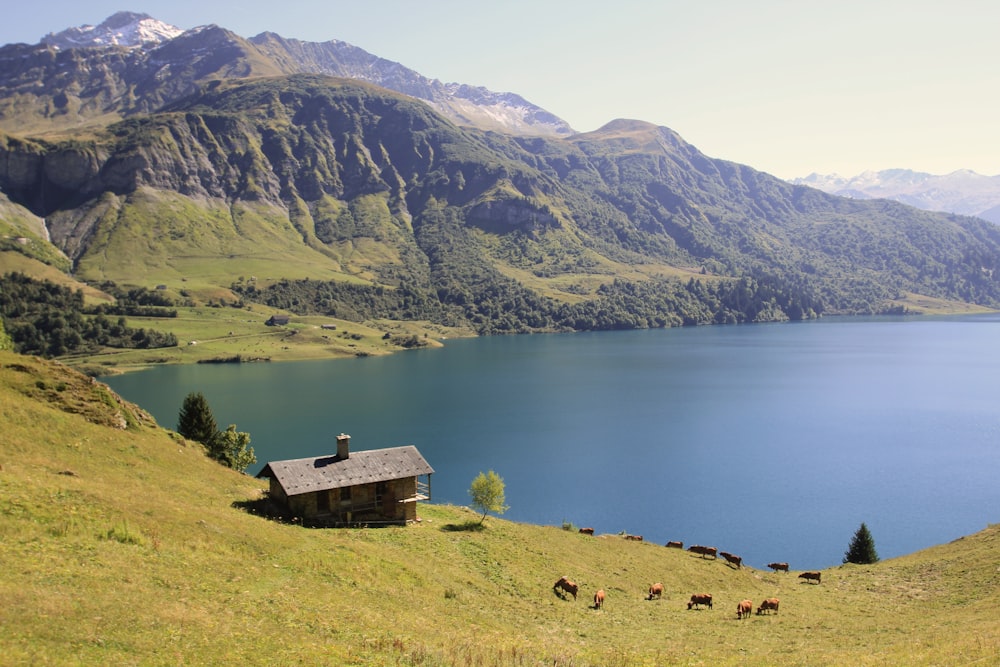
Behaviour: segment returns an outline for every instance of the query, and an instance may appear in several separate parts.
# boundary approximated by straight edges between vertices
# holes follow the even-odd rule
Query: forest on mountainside
[[[94,352],[103,347],[144,349],[177,346],[177,339],[173,334],[142,328],[128,327],[124,314],[169,317],[176,316],[176,312],[163,308],[162,298],[146,298],[145,290],[135,290],[112,306],[85,307],[82,293],[47,281],[38,281],[18,272],[0,276],[0,316],[17,352],[48,357],[56,357],[78,353]]]

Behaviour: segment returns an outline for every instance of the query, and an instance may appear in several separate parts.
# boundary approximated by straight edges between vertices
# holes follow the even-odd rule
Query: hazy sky
[[[834,172],[848,177],[869,169],[906,168],[941,175],[964,167],[986,175],[1000,175],[1000,5],[996,0],[848,0],[817,2],[810,0],[615,0],[511,0],[483,3],[473,0],[288,0],[280,1],[138,0],[130,7],[121,0],[45,0],[6,3],[0,24],[0,44],[38,41],[44,34],[77,25],[96,24],[118,10],[144,12],[183,29],[214,23],[247,37],[266,31],[309,41],[343,40],[432,78],[514,92],[566,120],[577,131],[591,131],[616,118],[640,119],[669,127],[709,156],[739,162],[784,178]]]

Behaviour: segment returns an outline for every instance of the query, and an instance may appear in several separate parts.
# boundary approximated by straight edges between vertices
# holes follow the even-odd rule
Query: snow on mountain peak
[[[72,48],[110,46],[115,45],[129,47],[135,47],[151,44],[156,44],[172,39],[181,34],[183,30],[155,19],[148,15],[122,11],[114,14],[97,26],[87,25],[67,29],[57,33],[50,33],[41,38],[41,43],[58,48]]]

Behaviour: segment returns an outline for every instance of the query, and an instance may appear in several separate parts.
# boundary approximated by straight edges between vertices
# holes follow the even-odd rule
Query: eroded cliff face
[[[555,218],[536,198],[553,194],[557,183],[509,158],[499,158],[481,135],[460,130],[423,105],[372,87],[310,75],[236,85],[212,84],[199,95],[160,114],[120,122],[80,140],[57,142],[0,135],[0,191],[44,220],[53,243],[75,261],[78,270],[103,277],[114,253],[134,252],[137,244],[149,255],[190,255],[192,243],[222,254],[250,253],[253,242],[281,247],[301,245],[326,257],[333,270],[350,270],[371,279],[383,274],[390,283],[427,277],[427,260],[418,244],[413,223],[427,205],[456,207],[471,213],[456,216],[493,233],[558,226]],[[120,241],[144,233],[151,237],[146,243]],[[514,143],[503,139],[508,150],[516,150]]]
[[[901,290],[1000,304],[1000,231],[983,223],[874,202],[847,200],[789,184],[744,166],[706,157],[668,129],[626,120],[572,139],[526,138],[457,127],[424,104],[371,85],[311,75],[210,83],[161,112],[58,140],[0,135],[0,193],[46,221],[53,243],[73,259],[80,275],[123,280],[151,265],[167,265],[179,275],[191,270],[193,259],[231,266],[235,277],[244,258],[266,255],[274,276],[345,277],[390,286],[417,284],[440,293],[466,290],[462,282],[553,281],[552,291],[586,295],[626,274],[642,280],[663,275],[710,273],[733,277],[763,272],[797,284],[820,284],[853,312]],[[226,273],[212,267],[213,281]],[[653,266],[645,275],[632,267]]]

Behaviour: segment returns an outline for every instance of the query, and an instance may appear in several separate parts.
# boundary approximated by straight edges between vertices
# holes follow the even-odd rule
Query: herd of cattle
[[[702,556],[716,558],[720,555],[730,564],[742,568],[742,558],[716,548],[697,545],[688,546],[688,551]],[[563,575],[553,584],[553,591],[565,599],[566,593],[572,596],[575,601],[579,591],[579,585]],[[688,610],[704,606],[713,609],[713,596],[708,593],[692,594],[687,604]],[[778,598],[767,598],[757,607],[756,614],[761,615],[772,612],[778,612],[780,602]],[[745,619],[753,609],[753,601],[746,599],[737,603],[737,619]],[[649,586],[647,600],[662,599],[665,586],[658,582]],[[810,582],[821,583],[821,573],[817,571],[801,572],[798,577]],[[606,593],[600,588],[594,595],[593,609],[603,609]],[[788,562],[772,562],[767,566],[775,572],[789,572]],[[683,542],[671,541],[664,545],[669,548],[684,549]],[[594,528],[580,528],[579,533],[589,535],[594,535]],[[626,540],[642,541],[642,536],[624,534]]]

